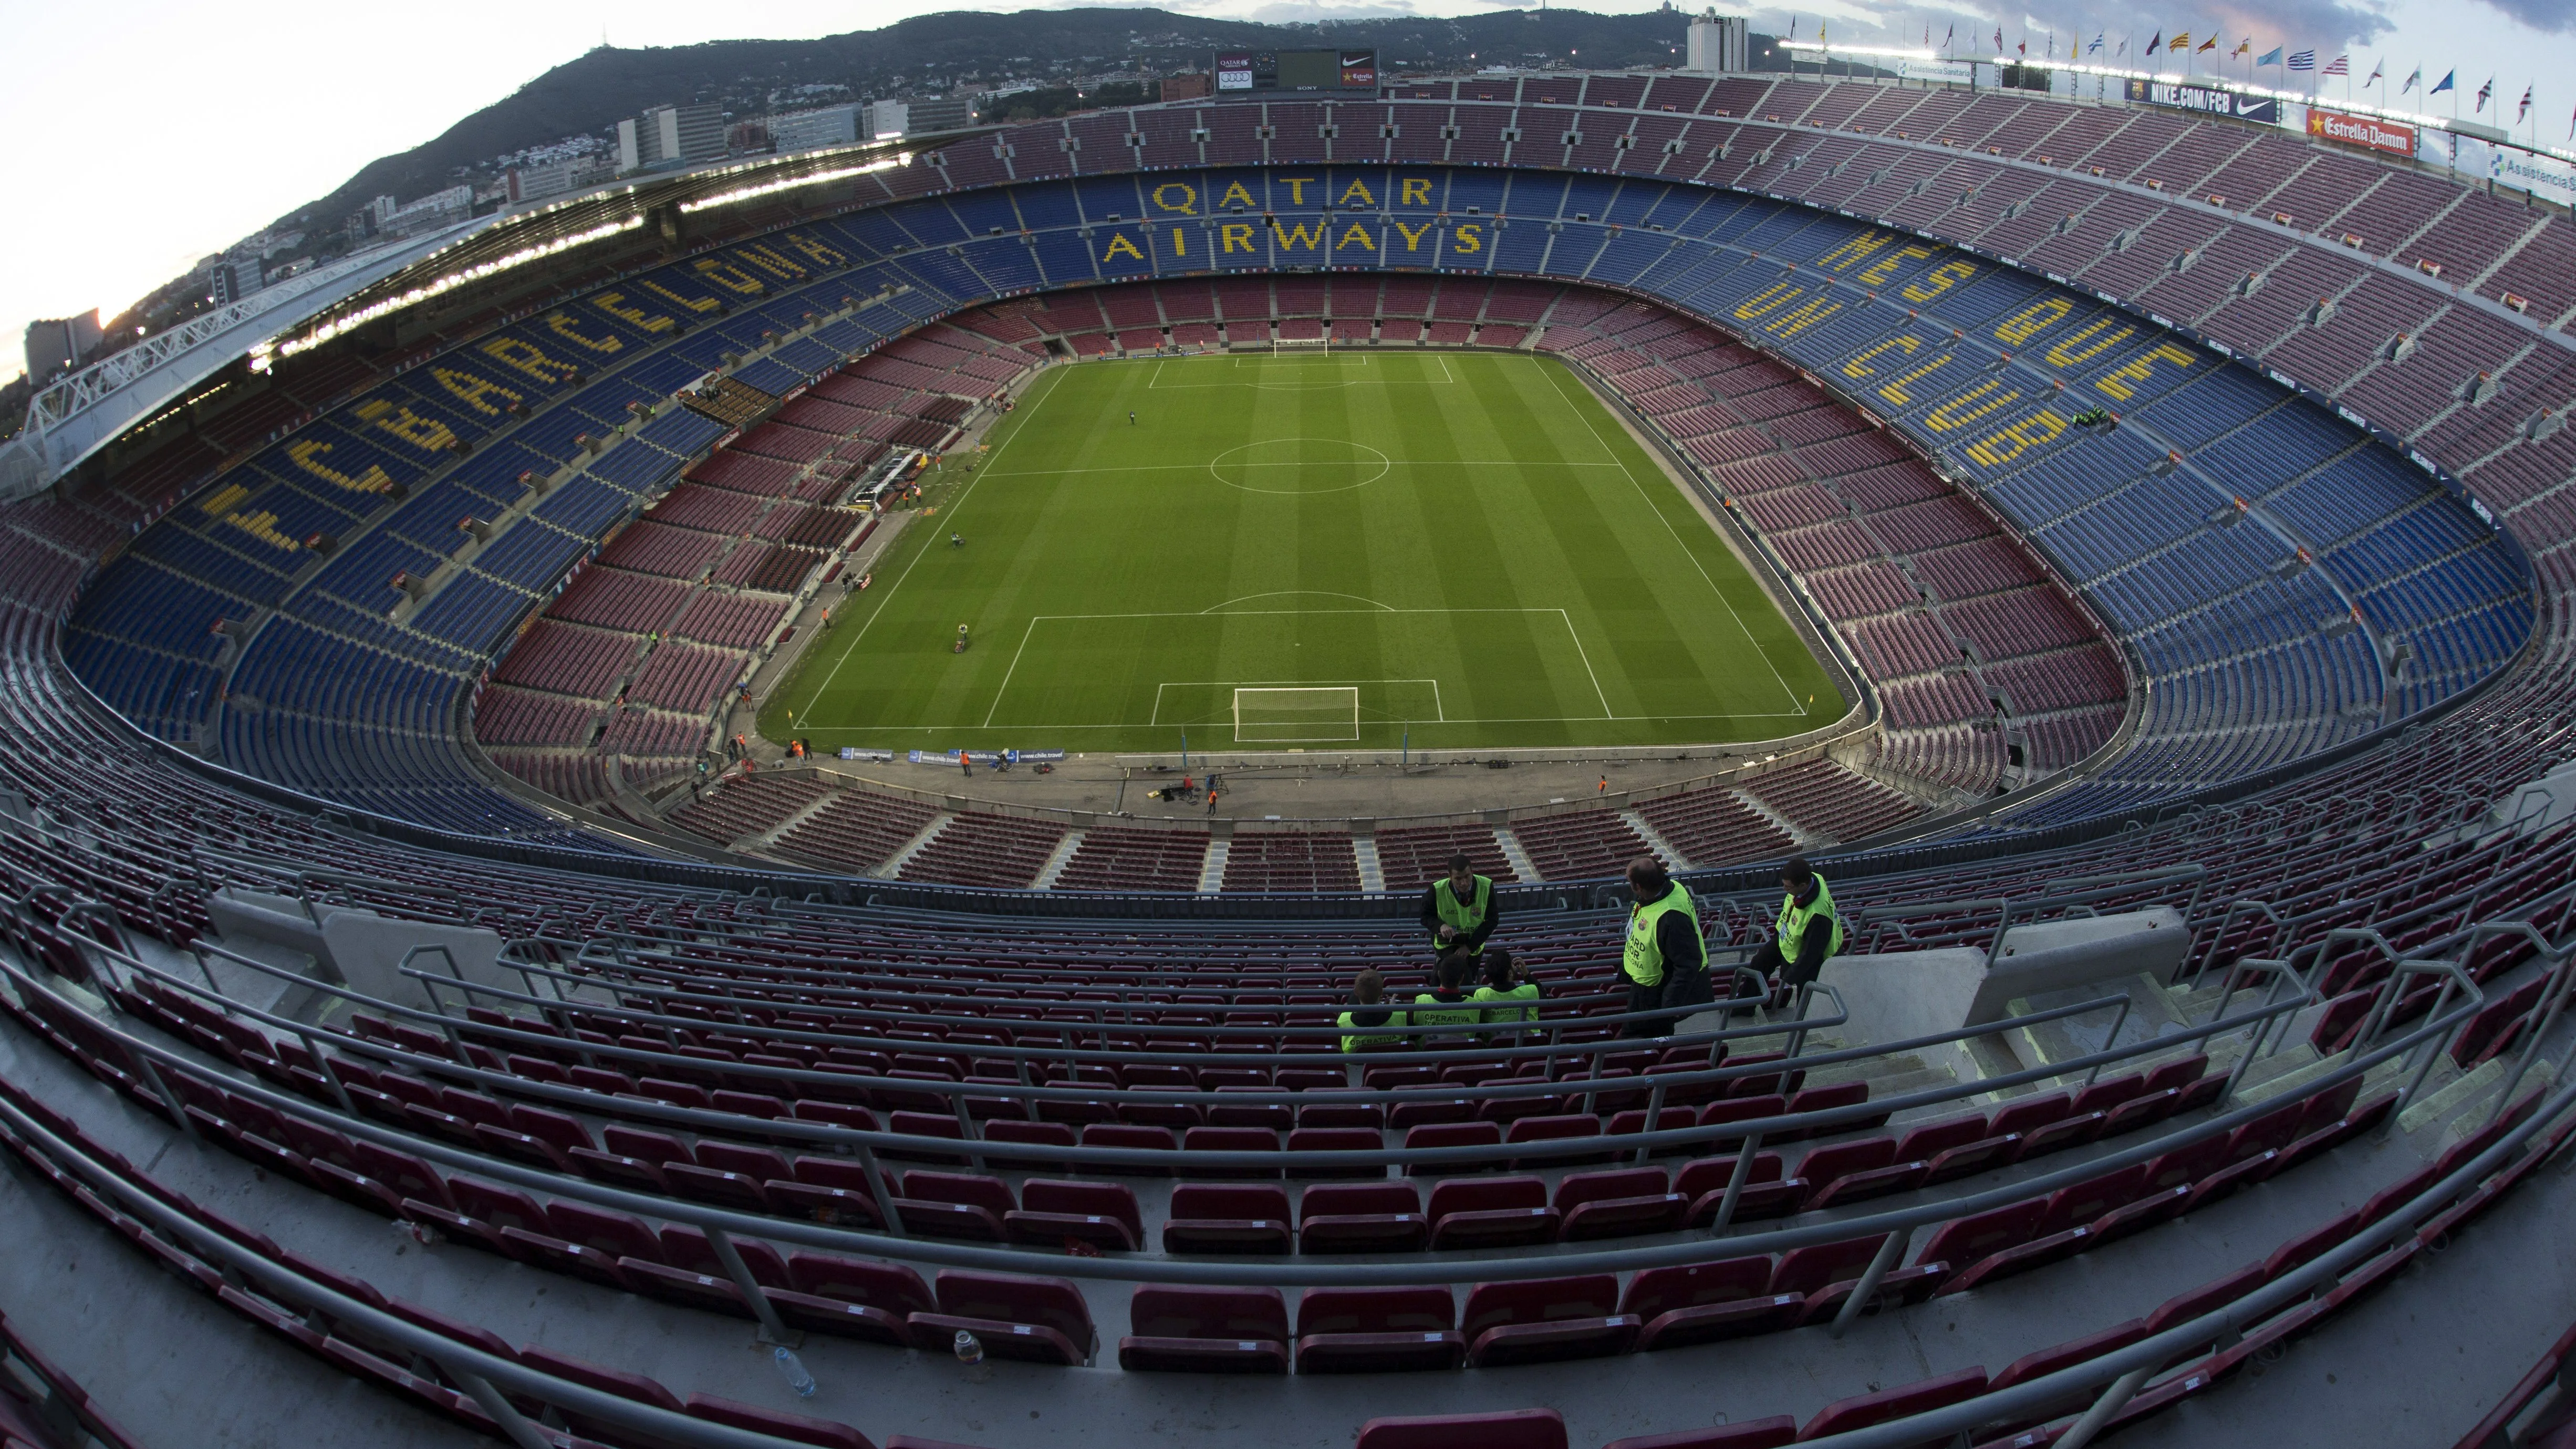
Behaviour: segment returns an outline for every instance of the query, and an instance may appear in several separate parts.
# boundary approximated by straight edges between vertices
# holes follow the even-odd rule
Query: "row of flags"
[[[2253,66],[2282,66],[2288,71],[2347,77],[2352,75],[2350,53],[2338,53],[2320,68],[2316,49],[2289,51],[2282,45],[2255,56],[2250,35],[2227,53],[2229,60],[2251,56]],[[2195,44],[2191,31],[2177,32],[2169,41],[2159,28],[2144,48],[2144,55],[2190,52],[2194,57],[2219,50],[2221,42],[2215,34],[2204,37]],[[2457,90],[2456,70],[2452,70],[2425,91],[2426,98]],[[2535,101],[2535,86],[2527,85],[2514,121],[2517,126],[2527,119]],[[2477,90],[2474,110],[2479,115],[2495,94],[2495,76]],[[2085,54],[2101,54],[2109,43],[2106,31],[2098,33],[2081,47]],[[2424,80],[2420,65],[2407,77],[2398,94],[2411,95]],[[2381,84],[2386,78],[2384,60],[2375,63],[2363,87]],[[1951,24],[1938,49],[1948,52],[1956,41],[1956,23]],[[2003,53],[2005,41],[1999,25],[1991,36],[1995,53]],[[2113,53],[2115,58],[2126,58],[2131,40],[2124,36]],[[2057,56],[2053,30],[2045,39],[2047,59]],[[2027,60],[2030,48],[2026,34],[2016,51]],[[1928,22],[1922,35],[1925,48],[1933,47]],[[2576,114],[2571,114],[2570,139],[2576,141]],[[1793,16],[1790,38],[1795,39],[1798,20]],[[1819,23],[1819,40],[1826,38],[1826,24]],[[2070,57],[2077,53],[2070,44]]]

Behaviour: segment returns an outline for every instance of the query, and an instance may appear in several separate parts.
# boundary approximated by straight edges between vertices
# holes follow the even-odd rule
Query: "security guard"
[[[1704,944],[1694,901],[1687,889],[1672,881],[1659,861],[1642,855],[1631,862],[1625,876],[1634,898],[1621,964],[1630,984],[1627,1011],[1633,1014],[1672,1009],[1675,1015],[1624,1023],[1621,1037],[1661,1037],[1675,1034],[1681,1009],[1711,1001]]]
[[[1426,889],[1420,912],[1421,925],[1431,933],[1433,951],[1441,956],[1462,948],[1472,956],[1480,955],[1500,916],[1491,879],[1473,872],[1468,855],[1457,852],[1449,860],[1449,873],[1445,880],[1435,880]]]
[[[1537,1004],[1543,997],[1543,987],[1502,947],[1488,950],[1479,961],[1484,980],[1470,998],[1483,1007],[1483,1025],[1512,1028],[1538,1020]],[[1522,1034],[1518,1030],[1488,1031],[1487,1041],[1508,1043]]]
[[[1461,1033],[1482,1024],[1485,1013],[1473,1004],[1467,989],[1476,972],[1476,957],[1463,949],[1453,950],[1439,960],[1434,991],[1416,995],[1414,1007],[1408,1014],[1413,1027],[1425,1029],[1425,1035]]]
[[[1835,909],[1830,888],[1801,855],[1784,862],[1780,879],[1786,895],[1775,925],[1775,941],[1760,948],[1749,964],[1773,983],[1775,999],[1784,999],[1798,987],[1813,981],[1827,961],[1842,951],[1845,929]]]
[[[1341,1048],[1345,1054],[1386,1049],[1402,1045],[1406,1040],[1403,1029],[1410,1024],[1405,1013],[1391,1011],[1383,1006],[1384,983],[1382,975],[1375,968],[1365,968],[1354,977],[1353,1008],[1340,1013],[1337,1024],[1342,1029]]]

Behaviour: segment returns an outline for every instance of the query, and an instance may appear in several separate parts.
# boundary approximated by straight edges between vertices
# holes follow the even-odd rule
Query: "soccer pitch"
[[[1840,716],[1846,706],[1793,628],[1687,498],[1563,363],[1531,355],[1374,351],[1140,359],[1062,365],[1039,377],[938,512],[915,520],[763,708],[763,733],[833,748],[1157,751],[1214,749],[1583,748],[1755,740],[1797,733]]]

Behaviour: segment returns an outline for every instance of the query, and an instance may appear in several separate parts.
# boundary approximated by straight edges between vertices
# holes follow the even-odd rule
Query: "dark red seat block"
[[[1633,1345],[1641,1323],[1635,1316],[1618,1313],[1619,1284],[1613,1275],[1601,1274],[1565,1278],[1479,1285],[1469,1293],[1460,1327],[1470,1343],[1468,1363],[1480,1367],[1603,1356],[1627,1352]]]
[[[1361,1428],[1355,1449],[1567,1449],[1566,1429],[1561,1415],[1550,1409],[1530,1409],[1506,1412],[1447,1416],[1387,1417],[1368,1420]]]
[[[1131,1335],[1120,1342],[1120,1367],[1136,1371],[1158,1371],[1285,1374],[1289,1366],[1288,1318],[1279,1290],[1141,1284],[1131,1301]]]
[[[1467,1343],[1455,1330],[1456,1306],[1448,1288],[1426,1286],[1384,1289],[1313,1289],[1302,1294],[1297,1317],[1296,1369],[1300,1373],[1365,1372],[1453,1369],[1463,1363]]]

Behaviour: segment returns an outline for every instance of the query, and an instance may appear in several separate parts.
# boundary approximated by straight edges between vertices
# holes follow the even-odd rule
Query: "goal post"
[[[1356,742],[1360,737],[1359,690],[1354,686],[1317,686],[1313,687],[1236,687],[1231,694],[1235,741],[1242,743]]]

